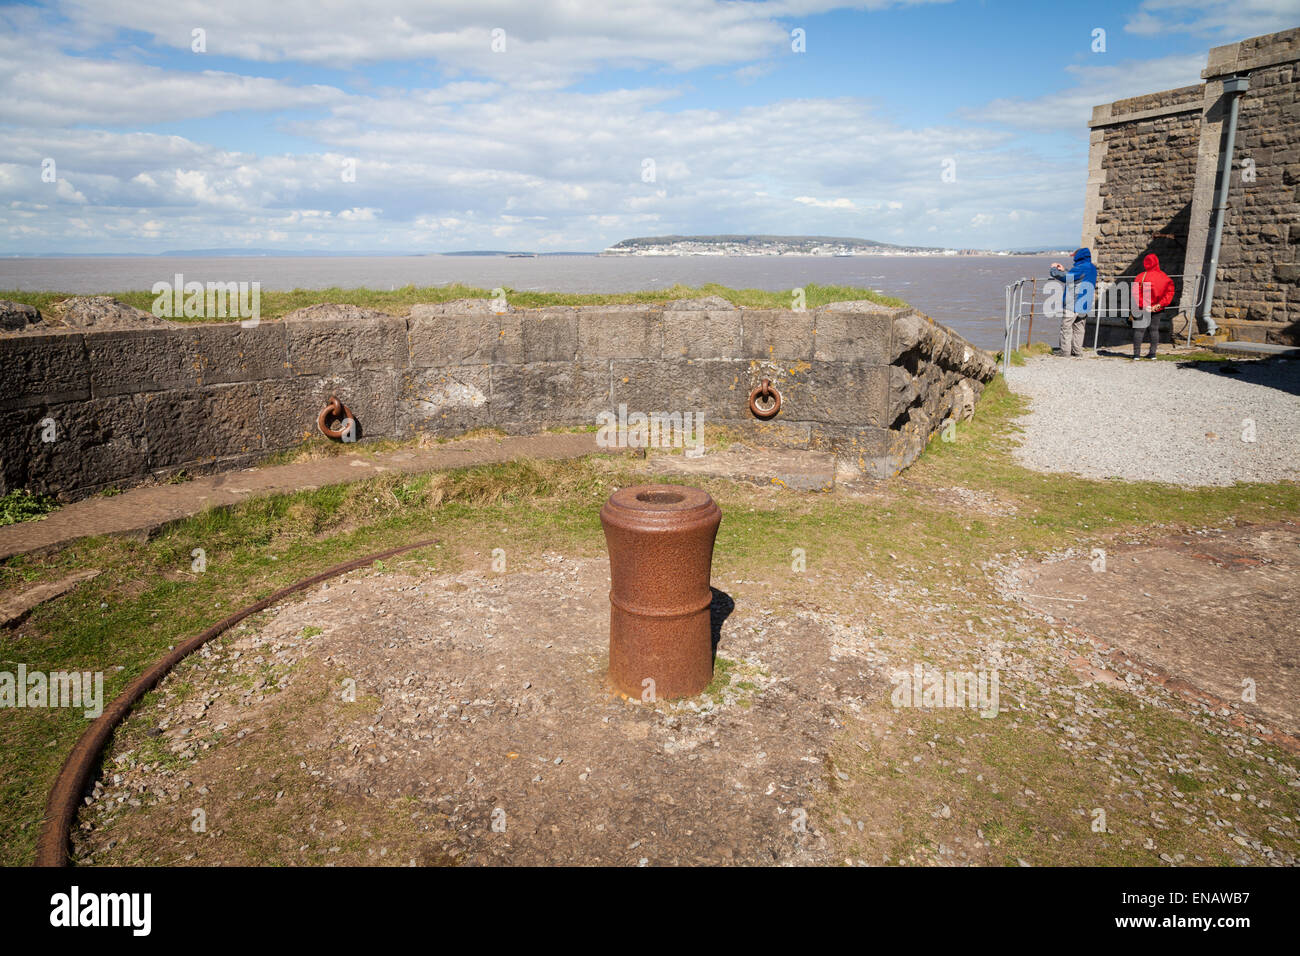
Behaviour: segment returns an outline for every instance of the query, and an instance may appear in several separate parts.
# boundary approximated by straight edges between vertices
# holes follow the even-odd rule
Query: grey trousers
[[[1087,316],[1067,309],[1063,311],[1060,329],[1060,350],[1063,355],[1083,355]]]
[[[1152,315],[1149,320],[1149,324],[1145,327],[1139,327],[1136,323],[1132,329],[1133,357],[1140,357],[1143,338],[1149,338],[1150,345],[1148,354],[1154,357],[1157,353],[1157,348],[1159,341],[1159,316]]]

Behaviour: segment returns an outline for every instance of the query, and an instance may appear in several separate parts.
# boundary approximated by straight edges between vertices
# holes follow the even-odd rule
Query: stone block
[[[746,384],[747,363],[723,360],[687,361],[617,361],[612,364],[612,390],[608,407],[626,404],[631,412],[704,412],[708,420],[741,420],[750,417],[746,407],[750,386]]]
[[[148,447],[149,468],[165,468],[191,462],[204,463],[223,458],[259,452],[267,447],[263,440],[258,386],[250,382],[197,389],[181,389],[140,394],[134,397],[139,416],[139,429]]]
[[[889,367],[889,386],[887,419],[891,426],[905,416],[909,408],[917,401],[919,394],[915,376],[904,367],[895,365]]]
[[[0,439],[1,466],[11,487],[26,486],[30,491],[76,497],[81,489],[135,480],[148,474],[148,429],[142,425],[140,409],[134,397],[115,397],[13,410],[1,417],[5,434]],[[46,418],[54,422],[53,442],[44,441]]]
[[[1274,264],[1274,274],[1276,281],[1286,283],[1294,283],[1300,281],[1300,263],[1279,263]]]
[[[523,356],[520,313],[514,312],[501,314],[485,313],[465,315],[454,314],[413,317],[409,318],[409,365],[414,368],[441,368],[457,366],[520,362]],[[395,365],[405,365],[406,357]]]
[[[491,371],[491,422],[509,430],[525,425],[556,424],[595,424],[598,412],[610,409],[610,366],[608,362],[584,362],[578,363],[532,363],[519,366],[492,366]]]
[[[146,329],[140,330],[92,332],[85,336],[92,393],[97,397],[163,390],[197,385],[196,376],[185,360],[173,329]]]
[[[372,317],[364,319],[346,318],[315,319],[285,322],[288,359],[293,375],[326,375],[363,369],[406,367],[409,359],[406,320],[381,313],[373,313]]]
[[[41,313],[33,306],[8,300],[0,299],[0,331],[20,331],[42,321]]]
[[[571,309],[536,313],[524,313],[521,319],[522,363],[548,362],[575,362],[578,358],[578,313]]]
[[[279,323],[263,323],[247,328],[231,323],[174,329],[94,332],[85,334],[92,393],[97,397],[260,380],[288,375],[285,327]]]
[[[678,360],[685,358],[697,360],[738,359],[742,357],[742,313],[735,309],[699,311],[669,310],[663,315],[663,359]]]
[[[408,370],[396,374],[396,434],[402,437],[425,431],[437,434],[454,434],[474,428],[487,426],[492,423],[492,384],[490,367],[485,365]]]
[[[788,397],[783,393],[782,416],[819,422],[885,427],[889,424],[889,402],[890,368],[880,366],[862,366],[843,363],[814,363],[805,384],[798,376],[792,380],[800,385],[798,389],[792,388]]]
[[[882,308],[874,312],[817,311],[814,317],[814,360],[833,362],[849,362],[873,365],[887,365],[891,360],[891,335],[895,310],[886,310]]]
[[[810,361],[813,356],[813,334],[814,318],[812,313],[783,310],[743,310],[741,314],[742,324],[742,355],[746,358],[779,362],[790,361]]]
[[[578,311],[578,355],[587,362],[603,359],[644,359],[660,357],[662,348],[662,311],[637,307],[625,310],[611,310],[604,306],[600,311]]]
[[[0,410],[84,399],[90,396],[89,375],[83,336],[79,334],[52,334],[48,335],[26,335],[0,338],[0,372],[3,376],[4,388],[0,392]]]
[[[860,476],[882,479],[892,477],[913,461],[919,452],[914,439],[888,429],[869,427],[827,425],[813,425],[810,436],[810,448],[833,451],[837,461],[837,477],[848,479]]]
[[[915,351],[928,352],[936,339],[934,323],[924,316],[914,311],[910,311],[893,319],[890,355],[890,363],[896,363],[904,356]]]
[[[395,421],[394,373],[384,368],[324,376],[300,376],[278,380],[268,380],[258,383],[262,428],[266,449],[286,448],[310,438],[322,437],[317,426],[318,414],[331,397],[337,397],[354,417],[357,439],[397,436]]]
[[[194,326],[175,330],[174,334],[193,374],[195,385],[240,383],[287,377],[291,374],[288,360],[286,326],[278,322],[261,322],[248,327],[233,323]]]

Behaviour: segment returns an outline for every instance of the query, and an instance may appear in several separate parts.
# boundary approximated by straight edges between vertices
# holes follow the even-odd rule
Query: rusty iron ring
[[[751,412],[755,417],[765,420],[775,417],[781,409],[782,399],[779,391],[771,386],[770,379],[764,379],[761,385],[752,390],[749,396],[748,404]],[[765,408],[758,405],[759,396],[768,397],[771,401],[771,405]]]
[[[346,406],[336,396],[331,396],[328,402],[318,415],[317,422],[318,427],[322,434],[331,439],[341,440],[347,429],[347,421],[353,421],[355,430],[355,421]],[[332,420],[341,420],[343,427],[336,429],[330,427],[327,423]]]
[[[67,757],[49,794],[36,850],[35,865],[41,867],[60,867],[69,865],[70,830],[74,823],[84,792],[99,761],[102,749],[134,706],[149,691],[182,659],[244,619],[281,601],[287,596],[344,573],[364,567],[380,560],[437,543],[440,539],[428,539],[346,562],[281,589],[261,600],[223,619],[197,635],[181,643],[134,680],[92,723],[81,736]]]

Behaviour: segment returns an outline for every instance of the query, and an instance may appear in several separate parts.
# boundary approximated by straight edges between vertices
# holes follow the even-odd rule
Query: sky
[[[138,253],[210,248],[422,253],[477,249],[594,252],[630,236],[735,233],[847,236],[904,244],[993,249],[1069,247],[1080,235],[1091,107],[1119,98],[1197,83],[1209,47],[1300,25],[1300,0],[1153,0],[1077,3],[910,0],[737,2],[733,0],[322,0],[62,0],[50,4],[0,3],[0,255]]]

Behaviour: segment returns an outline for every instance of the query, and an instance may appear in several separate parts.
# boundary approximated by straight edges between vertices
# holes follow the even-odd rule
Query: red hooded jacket
[[[1172,302],[1175,291],[1173,282],[1168,275],[1160,269],[1158,257],[1153,254],[1147,254],[1143,260],[1144,271],[1136,278],[1133,288],[1136,303],[1139,309],[1149,308],[1152,313],[1159,313]],[[1147,296],[1149,290],[1149,301]]]

